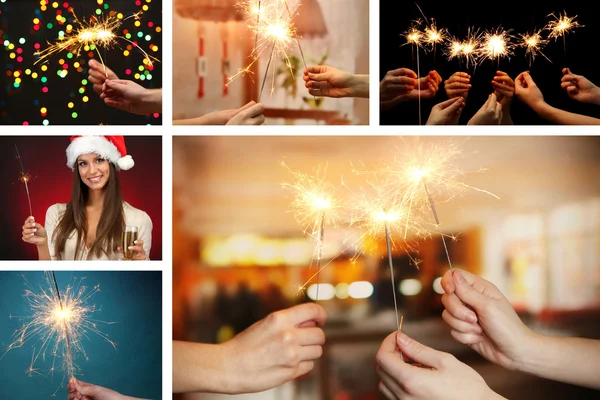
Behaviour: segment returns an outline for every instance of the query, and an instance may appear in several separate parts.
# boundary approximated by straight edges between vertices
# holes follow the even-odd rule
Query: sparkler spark
[[[456,37],[451,37],[447,40],[448,44],[445,50],[445,54],[449,61],[456,58],[460,61],[464,60],[466,68],[468,69],[470,65],[476,66],[477,60],[479,56],[479,51],[482,41],[482,34],[473,28],[469,27],[468,30],[466,39],[462,40]]]
[[[568,17],[565,11],[563,14],[559,16],[557,16],[553,13],[547,16],[555,18],[546,25],[545,29],[550,31],[548,39],[554,38],[555,40],[559,37],[564,36],[574,29],[584,26],[575,21],[578,16],[572,17]]]
[[[538,54],[542,56],[546,59],[551,62],[551,61],[541,50],[549,42],[541,37],[542,29],[530,34],[521,34],[520,36],[521,42],[520,40],[519,47],[525,48],[526,52],[526,56],[529,56],[529,65],[531,66],[535,58]]]
[[[514,50],[515,44],[511,41],[513,37],[510,33],[510,30],[505,30],[501,28],[498,28],[492,31],[485,32],[478,53],[479,56],[482,62],[487,59],[492,60],[497,60],[498,64],[501,58],[505,57],[510,58],[511,55],[514,55]]]
[[[11,317],[23,321],[23,325],[13,333],[14,341],[8,346],[1,359],[11,350],[23,347],[30,341],[36,341],[40,344],[34,351],[28,373],[38,373],[34,365],[40,358],[45,359],[49,354],[52,358],[52,366],[50,370],[50,375],[54,373],[57,360],[62,360],[63,382],[76,376],[80,370],[74,361],[79,357],[87,358],[84,346],[84,339],[89,339],[90,333],[99,336],[116,349],[116,344],[104,333],[99,330],[98,325],[112,323],[97,320],[93,318],[93,314],[99,311],[96,306],[86,304],[100,289],[99,284],[90,289],[83,285],[83,278],[75,280],[74,284],[67,286],[65,291],[60,293],[53,272],[45,272],[45,285],[35,289],[26,281],[27,288],[24,296],[32,312],[31,316]]]
[[[297,14],[297,8],[291,11],[286,0],[275,0],[268,2],[262,1],[257,3],[256,0],[243,0],[235,5],[243,13],[249,29],[255,34],[255,44],[251,55],[252,59],[249,64],[242,68],[238,69],[237,73],[229,78],[227,84],[228,85],[239,77],[248,74],[252,74],[253,67],[265,52],[268,52],[269,56],[263,79],[259,96],[259,102],[261,97],[273,58],[283,59],[293,78],[294,76],[293,64],[290,59],[289,53],[294,42],[298,44],[302,53],[296,27],[293,21]],[[275,89],[275,71],[272,72],[271,94]]]
[[[104,67],[106,74],[106,66],[98,48],[102,47],[108,49],[117,45],[119,40],[126,41],[141,52],[144,56],[146,62],[151,66],[153,60],[158,62],[158,59],[151,56],[140,47],[137,43],[115,33],[124,21],[133,18],[137,20],[142,13],[141,11],[124,18],[119,18],[120,14],[112,14],[104,19],[99,19],[93,16],[89,21],[83,20],[79,20],[72,7],[68,9],[72,14],[74,18],[74,22],[77,26],[64,36],[60,36],[58,41],[53,44],[48,43],[49,46],[44,50],[36,52],[35,55],[39,57],[34,64],[34,65],[46,59],[56,53],[66,50],[79,57],[82,50],[96,50],[100,60]]]
[[[325,225],[335,225],[339,217],[339,210],[341,206],[337,198],[335,187],[325,180],[325,175],[326,169],[317,168],[316,174],[313,176],[292,171],[285,163],[281,163],[287,170],[292,173],[295,179],[295,183],[282,183],[283,188],[290,190],[295,194],[291,204],[296,219],[303,229],[303,232],[316,240],[315,251],[312,258],[316,261],[317,272],[299,289],[302,290],[316,275],[317,281],[317,294],[316,298],[318,299],[318,287],[319,274],[321,270],[321,263]]]

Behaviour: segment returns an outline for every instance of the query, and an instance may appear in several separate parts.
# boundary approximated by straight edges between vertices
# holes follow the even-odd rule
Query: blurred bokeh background
[[[455,165],[462,171],[486,170],[482,173],[465,173],[463,183],[493,192],[501,199],[473,191],[437,206],[443,232],[458,238],[448,243],[453,266],[477,273],[496,284],[531,328],[549,334],[600,338],[597,328],[600,317],[600,187],[597,178],[600,168],[600,137],[430,137],[363,137],[175,137],[173,147],[173,319],[174,339],[216,343],[227,340],[270,312],[310,299],[311,290],[298,290],[316,271],[310,268],[315,242],[305,237],[290,207],[291,195],[280,183],[294,181],[293,175],[281,163],[298,172],[311,173],[316,166],[327,166],[327,177],[334,185],[342,181],[355,192],[367,179],[352,172],[351,162],[374,166],[419,145],[443,147],[451,143],[463,150]],[[328,311],[325,352],[316,369],[305,377],[265,393],[241,397],[247,399],[379,399],[374,357],[382,339],[396,328],[385,242],[383,237],[353,263],[353,252],[344,250],[349,237],[361,233],[341,222],[336,228],[326,227],[324,245],[324,263],[329,263],[321,273],[319,303]],[[440,237],[417,239],[416,254],[397,246],[393,253],[397,294],[406,332],[422,342],[440,350],[451,352],[480,372],[492,388],[510,399],[553,398],[598,398],[597,392],[510,372],[485,361],[469,348],[454,341],[443,321],[439,279],[449,268]],[[221,396],[197,394],[177,397],[183,399],[215,399]],[[409,261],[416,255],[422,262],[417,270]]]
[[[252,100],[258,102],[261,85],[266,84],[260,100],[266,107],[265,115],[268,124],[286,124],[369,125],[369,107],[367,99],[353,99],[313,98],[304,86],[303,75],[304,66],[301,53],[297,44],[293,41],[288,53],[293,73],[287,68],[281,55],[275,56],[270,64],[266,81],[264,75],[268,65],[271,46],[267,44],[264,51],[249,73],[226,84],[240,69],[246,68],[252,59],[251,54],[255,44],[255,34],[248,26],[239,7],[244,2],[236,0],[174,0],[173,27],[173,119],[182,119],[198,117],[210,112],[240,107]],[[353,74],[369,74],[369,0],[288,0],[290,10],[298,9],[294,21],[307,65],[328,65]]]

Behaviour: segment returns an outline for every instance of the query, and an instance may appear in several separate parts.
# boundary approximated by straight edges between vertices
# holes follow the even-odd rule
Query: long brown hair
[[[103,207],[102,213],[97,227],[96,238],[88,252],[88,260],[93,256],[100,257],[103,253],[108,256],[115,253],[120,242],[122,231],[125,225],[122,196],[117,171],[113,163],[109,162],[110,168],[110,175],[105,187]],[[87,235],[88,226],[85,208],[89,195],[89,187],[83,183],[76,164],[74,168],[74,178],[71,199],[54,232],[53,239],[55,246],[55,252],[59,257],[64,251],[67,240],[72,233],[77,233],[77,242],[75,254],[76,261],[81,250],[81,246],[85,246],[85,239]]]

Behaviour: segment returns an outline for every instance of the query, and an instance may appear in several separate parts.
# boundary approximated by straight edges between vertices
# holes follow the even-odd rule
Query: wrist
[[[514,353],[516,354],[509,368],[509,369],[522,372],[529,373],[535,372],[535,367],[539,362],[540,357],[548,349],[544,349],[546,340],[546,336],[533,331],[526,327],[523,328],[526,329],[525,333],[521,339],[519,339],[520,348]]]
[[[348,97],[354,97],[369,98],[369,75],[362,75],[350,74],[349,95]]]
[[[218,345],[220,358],[219,361],[220,365],[219,369],[222,373],[220,377],[220,381],[216,384],[217,388],[216,392],[231,394],[244,393],[244,389],[243,374],[239,374],[240,366],[236,358],[237,352],[234,345],[235,340],[231,340]]]
[[[162,89],[145,89],[144,95],[142,101],[143,107],[145,113],[162,113]]]
[[[593,90],[593,98],[591,102],[591,103],[596,105],[600,105],[600,89],[599,87],[595,87]]]

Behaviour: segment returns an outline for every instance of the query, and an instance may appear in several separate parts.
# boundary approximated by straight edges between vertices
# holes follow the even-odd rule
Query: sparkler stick
[[[420,77],[419,47],[422,47],[422,41],[423,33],[417,29],[420,24],[422,21],[418,20],[410,27],[408,32],[404,35],[407,41],[407,44],[411,44],[414,51],[416,47],[417,73],[418,101],[418,111],[419,125],[423,124],[422,123],[421,108],[421,96],[420,92],[421,88]]]
[[[563,40],[564,54],[566,59],[566,34],[575,29],[584,26],[575,21],[578,16],[572,17],[568,17],[565,11],[561,16],[557,16],[553,13],[547,16],[555,18],[546,25],[545,29],[550,31],[548,39],[554,38],[556,40],[557,38],[562,36]]]
[[[440,225],[440,223],[436,209],[435,204],[431,195],[427,187],[425,180],[423,179],[422,181],[429,201],[430,207],[433,213],[438,229],[439,229]],[[444,236],[441,232],[440,233],[447,258],[449,265],[450,270],[452,270],[453,269],[452,264],[446,243]]]
[[[276,42],[274,42],[272,47],[267,65],[265,71],[261,88],[259,95],[258,102],[260,102],[264,88],[266,82],[269,69],[273,57],[274,49],[275,51]]]
[[[74,370],[72,353],[70,336],[67,325],[66,321],[63,317],[64,334],[66,339],[67,350],[66,355],[67,356],[66,360],[69,378],[74,377]],[[52,271],[52,276],[56,291],[56,294],[59,302],[60,308],[60,312],[65,316],[65,311],[62,300],[60,294],[60,290],[56,278],[55,273],[56,272]]]
[[[541,34],[542,29],[529,34],[520,35],[521,41],[519,46],[526,49],[526,55],[529,59],[529,67],[531,68],[533,62],[538,54],[542,55],[545,58],[550,62],[552,62],[541,50],[549,41],[542,39]]]
[[[390,273],[394,303],[396,321],[397,323],[397,331],[400,331],[400,323],[398,317],[398,311],[396,295],[396,288],[395,284],[393,264],[392,257],[390,240],[389,229],[388,221],[386,219],[385,224],[385,231],[386,243]]]
[[[319,276],[321,269],[321,262],[323,245],[324,235],[325,213],[326,212],[322,211],[321,216],[321,224],[319,237],[318,242],[317,268],[317,284],[316,297],[315,301],[318,301],[319,293],[319,285],[320,281]]]
[[[31,178],[31,176],[25,172],[21,157],[16,144],[14,144],[14,148],[16,153],[16,157],[18,160],[20,164],[21,170],[19,180],[23,182],[25,185],[28,201],[30,213],[31,214],[28,215],[33,216],[32,208],[29,189],[28,186],[28,182]]]

